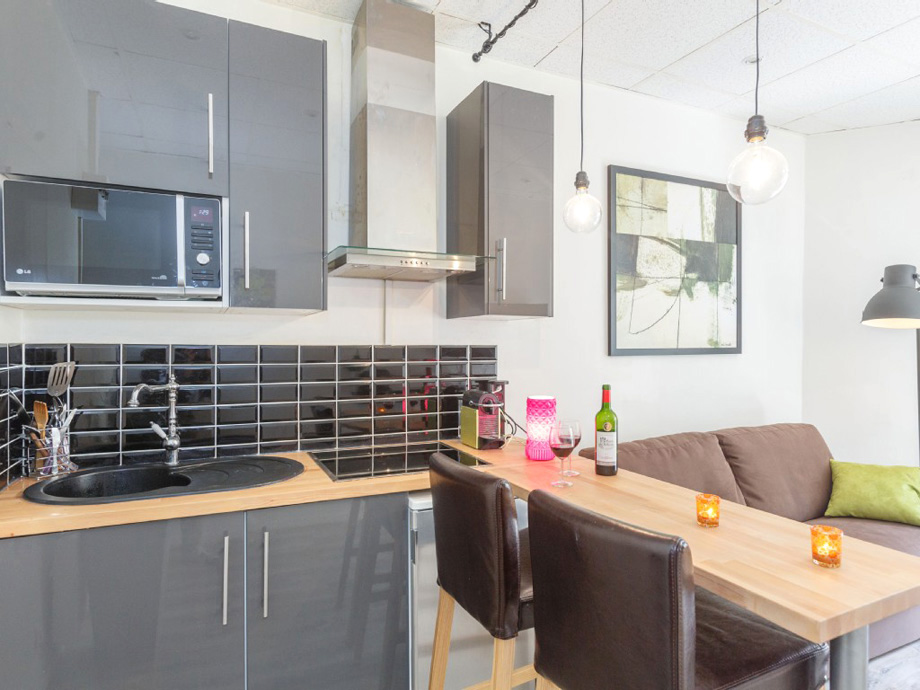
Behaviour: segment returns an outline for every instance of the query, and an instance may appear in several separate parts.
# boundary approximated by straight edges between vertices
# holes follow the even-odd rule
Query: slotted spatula
[[[61,398],[68,390],[74,374],[75,368],[75,361],[57,363],[52,366],[49,372],[47,387],[48,395],[55,399],[59,406],[63,406]]]

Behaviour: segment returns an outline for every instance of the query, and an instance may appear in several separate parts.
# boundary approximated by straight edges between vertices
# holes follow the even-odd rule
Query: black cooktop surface
[[[371,448],[356,448],[316,451],[310,453],[319,465],[336,481],[363,478],[403,474],[428,471],[430,457],[432,453],[439,452],[465,465],[472,466],[488,464],[467,453],[460,451],[438,442],[403,445],[379,446]]]

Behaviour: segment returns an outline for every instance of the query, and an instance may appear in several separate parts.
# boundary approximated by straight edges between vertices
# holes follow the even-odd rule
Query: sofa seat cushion
[[[823,438],[814,426],[805,424],[779,424],[767,426],[727,429],[714,432],[748,506],[799,521],[805,521],[824,515],[831,493],[831,454]]]
[[[920,557],[920,527],[901,523],[850,517],[821,517],[806,521],[810,524],[822,524],[837,527],[843,530],[845,539],[851,537],[890,548]],[[844,543],[844,559],[846,550]]]
[[[619,444],[618,463],[621,468],[697,491],[717,494],[723,499],[744,504],[744,499],[721,450],[717,438],[710,434],[693,432],[666,436]]]

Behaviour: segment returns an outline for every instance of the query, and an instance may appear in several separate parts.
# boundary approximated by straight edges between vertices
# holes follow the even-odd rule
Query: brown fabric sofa
[[[698,491],[719,494],[722,498],[803,522],[840,526],[847,535],[920,556],[920,527],[868,519],[823,517],[831,494],[830,450],[816,427],[805,424],[778,424],[769,426],[733,428],[707,433],[684,433],[619,444],[619,467]],[[870,657],[875,657],[920,638],[920,606],[873,624],[870,628]],[[581,455],[593,459],[594,448],[582,450]]]

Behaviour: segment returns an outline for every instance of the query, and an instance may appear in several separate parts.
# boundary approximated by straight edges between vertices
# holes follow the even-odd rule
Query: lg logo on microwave
[[[16,274],[19,275],[31,275],[32,273],[31,269],[16,268]]]

